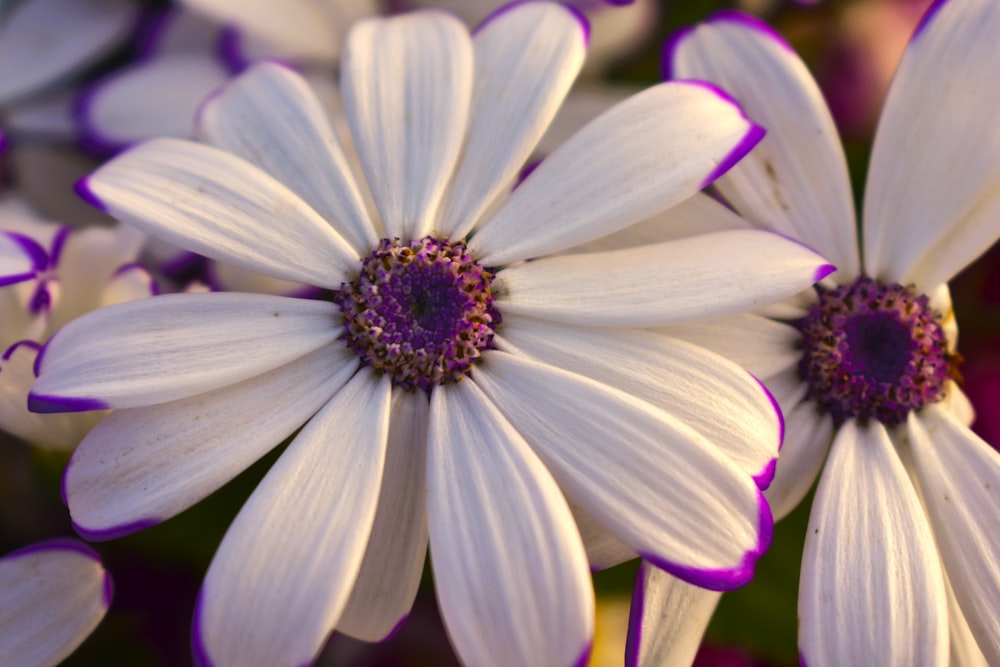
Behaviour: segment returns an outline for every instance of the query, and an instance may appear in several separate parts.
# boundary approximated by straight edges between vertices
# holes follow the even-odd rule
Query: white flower
[[[438,597],[450,636],[463,662],[480,665],[574,664],[588,653],[593,631],[593,595],[582,541],[568,504],[662,567],[698,584],[726,590],[746,583],[770,533],[770,515],[756,482],[777,455],[781,424],[770,397],[748,373],[715,354],[633,328],[753,309],[799,291],[833,269],[803,246],[766,232],[740,231],[632,251],[546,257],[644,219],[690,197],[752,147],[761,134],[735,105],[700,84],[663,84],[633,97],[597,119],[544,161],[512,194],[510,185],[562,101],[584,59],[586,29],[575,13],[551,3],[521,3],[497,15],[472,36],[458,20],[437,11],[362,22],[349,35],[342,61],[342,96],[366,180],[356,179],[323,109],[301,77],[273,63],[252,68],[205,104],[198,126],[209,144],[157,139],[127,151],[98,170],[84,186],[109,213],[200,254],[333,291],[332,301],[228,293],[167,295],[101,310],[66,326],[47,346],[31,401],[36,410],[116,408],[78,447],[63,478],[71,513],[80,533],[99,539],[122,535],[175,515],[221,486],[284,438],[304,426],[235,518],[209,569],[196,611],[195,644],[200,660],[217,664],[303,664],[313,659],[332,628],[370,641],[385,638],[409,611],[430,542]],[[378,208],[373,217],[364,204],[366,185]]]
[[[863,231],[859,240],[843,152],[819,90],[794,52],[767,27],[737,14],[724,14],[676,37],[665,50],[666,69],[678,78],[704,78],[727,88],[771,132],[753,153],[715,185],[731,204],[754,225],[798,239],[829,256],[841,270],[820,287],[770,312],[777,321],[752,316],[706,329],[706,344],[760,374],[784,408],[788,433],[768,497],[780,519],[800,501],[822,469],[806,538],[799,595],[799,644],[803,662],[812,665],[941,665],[950,664],[1000,664],[1000,455],[967,428],[972,419],[971,407],[952,378],[957,331],[946,282],[1000,238],[1000,128],[995,117],[1000,91],[995,82],[1000,60],[1000,5],[989,0],[955,0],[934,4],[915,34],[897,71],[875,140],[865,194]],[[666,652],[651,647],[679,626],[638,605],[632,649],[641,664],[656,664]],[[647,602],[679,595],[662,572],[644,588]],[[709,594],[696,603],[710,608],[716,596]],[[642,628],[641,619],[667,624]],[[771,358],[768,371],[759,362]]]
[[[104,616],[111,602],[112,588],[111,579],[102,566],[98,555],[89,547],[75,540],[57,539],[38,543],[0,557],[0,664],[28,667],[54,667],[70,654],[96,627]]]
[[[35,377],[34,369],[39,350],[55,330],[81,314],[103,306],[153,295],[155,287],[146,271],[136,263],[144,235],[123,225],[115,229],[93,228],[78,230],[44,221],[16,198],[6,198],[0,204],[0,238],[13,239],[30,255],[32,270],[24,275],[26,280],[0,288],[0,386],[0,428],[32,444],[57,449],[72,449],[101,417],[101,413],[39,415],[27,411],[27,397]]]

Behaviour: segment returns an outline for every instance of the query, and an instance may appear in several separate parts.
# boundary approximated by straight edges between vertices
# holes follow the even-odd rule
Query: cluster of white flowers
[[[596,613],[591,572],[641,556],[624,659],[628,665],[690,665],[720,593],[748,584],[775,528],[819,479],[807,536],[799,595],[799,647],[803,665],[1000,665],[1000,455],[969,430],[973,413],[957,382],[957,331],[947,281],[1000,238],[999,5],[993,0],[949,0],[933,4],[903,57],[874,145],[859,234],[840,140],[814,81],[791,47],[765,23],[728,11],[674,35],[663,48],[664,82],[631,95],[594,86],[571,93],[577,75],[595,76],[654,29],[659,4],[650,0],[498,1],[189,0],[145,23],[140,56],[67,93],[76,72],[136,33],[137,6],[123,0],[23,0],[0,12],[0,103],[8,181],[0,210],[0,429],[30,445],[71,452],[61,486],[73,527],[87,541],[113,540],[168,520],[213,493],[282,442],[290,442],[232,522],[213,559],[194,607],[193,652],[198,665],[311,665],[332,631],[379,642],[406,621],[429,554],[440,613],[458,658],[466,665],[584,665],[591,657]],[[90,546],[64,539],[35,544],[0,558],[0,665],[56,665],[92,631],[110,606],[111,581]],[[36,141],[69,132],[103,160],[76,186],[92,217],[49,224],[31,208],[17,154]]]

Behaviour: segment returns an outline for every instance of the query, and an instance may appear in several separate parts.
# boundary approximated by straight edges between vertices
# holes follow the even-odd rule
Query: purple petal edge
[[[35,271],[42,271],[49,267],[49,256],[45,249],[34,239],[21,233],[9,231],[5,231],[4,234],[18,245],[25,253],[29,257]],[[35,274],[21,274],[32,276]]]
[[[192,623],[191,645],[192,655],[195,667],[212,667],[213,664],[203,640],[201,630],[205,589],[203,584],[202,588],[199,592],[196,602]]]
[[[42,349],[42,345],[36,341],[30,340],[21,340],[14,343],[3,352],[2,356],[0,356],[0,360],[6,361],[10,359],[14,352],[21,347],[27,347],[35,350],[36,354]]]
[[[103,529],[89,529],[77,523],[76,521],[72,521],[73,528],[80,536],[90,542],[108,541],[121,538],[157,525],[162,522],[157,519],[142,519],[140,520]]]
[[[99,399],[55,396],[51,395],[37,394],[32,392],[28,396],[28,408],[30,412],[42,414],[69,412],[79,412],[97,410],[110,409],[110,405]]]
[[[29,273],[15,274],[0,277],[0,287],[3,287],[20,283],[34,278],[37,275],[34,271]]]
[[[114,585],[110,575],[111,574],[106,571],[105,570],[103,586],[103,600],[105,607],[110,607],[114,594]]]
[[[808,664],[801,650],[800,650],[798,655],[799,659],[799,663],[800,667],[808,667]]]
[[[705,20],[705,24],[718,23],[736,23],[758,32],[771,39],[788,51],[794,54],[795,50],[787,41],[783,35],[777,31],[774,27],[754,16],[735,10],[722,10],[712,14]]]
[[[405,624],[409,617],[409,613],[406,613],[401,617],[385,636],[380,639],[379,642],[386,642],[396,636]]]
[[[749,119],[742,107],[731,95],[718,86],[710,82],[694,79],[679,79],[674,83],[696,86],[705,89],[734,106],[749,125],[748,129],[743,137],[737,144],[720,162],[705,179],[700,186],[702,190],[723,175],[737,163],[759,143],[766,134],[766,130]]]
[[[785,419],[781,407],[772,393],[762,381],[751,373],[751,377],[756,381],[771,403],[779,420],[779,436],[778,451],[780,452],[783,446],[783,442],[785,437]]]
[[[813,278],[814,283],[819,282],[837,270],[837,266],[830,264],[824,264],[817,268]]]
[[[115,77],[111,75],[100,78],[89,84],[82,86],[73,100],[71,107],[71,113],[77,133],[77,143],[83,151],[93,156],[101,158],[117,153],[125,149],[130,144],[105,135],[100,132],[91,120],[91,109],[95,99],[106,85]],[[83,197],[86,202],[91,203],[87,198]],[[81,194],[77,188],[77,194]]]
[[[641,561],[633,587],[626,641],[624,663],[626,667],[638,667],[640,658],[640,648],[642,635],[644,607],[646,563]]]
[[[777,458],[772,458],[760,473],[752,477],[759,490],[767,490],[773,481],[776,470]]]
[[[579,656],[573,664],[572,662],[572,667],[586,667],[593,649],[593,639],[591,638],[584,647]]]
[[[755,17],[735,10],[722,10],[712,14],[702,23],[706,25],[714,23],[730,23],[737,24],[759,33],[773,41],[784,49],[794,54],[795,50],[780,33],[771,26]],[[688,26],[680,29],[671,34],[665,41],[660,54],[661,75],[664,80],[670,80],[675,76],[674,65],[676,54],[681,42],[695,30],[697,26]]]
[[[85,176],[77,181],[73,187],[75,193],[84,201],[103,213],[110,213],[100,198],[94,193],[89,184],[89,180],[90,176]]]
[[[242,36],[240,30],[233,26],[227,26],[220,31],[215,48],[215,55],[223,65],[227,69],[233,74],[237,74],[243,71],[251,62],[244,53],[242,47]]]
[[[534,0],[517,0],[503,5],[491,13],[472,31],[472,36],[476,35],[496,19],[521,6],[527,4],[532,4]],[[582,11],[578,8],[574,6],[566,4],[560,5],[573,15],[580,24],[583,34],[585,46],[589,46],[591,31],[590,22]]]
[[[746,552],[740,565],[734,568],[706,569],[680,565],[651,554],[639,554],[653,565],[689,583],[709,590],[726,591],[737,589],[747,584],[753,578],[756,562],[769,548],[773,534],[773,519],[769,505],[762,492],[758,489],[758,543],[755,548]]]
[[[47,551],[74,551],[91,558],[97,562],[101,562],[100,556],[95,549],[84,543],[72,538],[55,538],[33,544],[14,551],[2,557],[5,560]]]
[[[911,44],[924,31],[931,22],[934,17],[949,0],[934,0],[931,4],[925,11],[920,21],[916,27],[910,40]]]

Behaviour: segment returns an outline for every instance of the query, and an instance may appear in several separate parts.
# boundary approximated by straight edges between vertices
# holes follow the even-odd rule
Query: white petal
[[[514,6],[495,15],[478,29],[473,39],[475,61],[474,84],[467,142],[438,226],[444,236],[463,238],[473,227],[489,203],[512,181],[550,123],[582,65],[585,56],[586,28],[576,13],[561,5],[536,3]]]
[[[288,187],[335,227],[360,255],[364,255],[378,244],[378,236],[365,211],[365,205],[342,148],[321,104],[304,79],[289,69],[274,63],[263,63],[250,69],[220,91],[203,107],[198,120],[199,133],[209,142],[254,164]]]
[[[754,310],[804,289],[833,270],[825,260],[800,244],[771,233],[753,230],[736,230],[617,251],[551,257],[501,270],[494,280],[498,308],[505,313],[520,314],[582,325],[651,326],[714,318]]]
[[[229,73],[221,64],[207,54],[178,53],[155,58],[120,69],[91,88],[77,108],[86,142],[93,147],[114,149],[145,139],[163,136],[188,137],[193,135],[195,113],[203,99],[229,78]]]
[[[949,579],[973,635],[990,663],[1000,662],[1000,562],[996,559],[1000,549],[1000,454],[954,418],[947,410],[937,406],[929,406],[919,416],[911,413],[907,427],[916,472]]]
[[[100,412],[41,415],[29,412],[27,408],[29,391],[35,379],[33,369],[39,348],[37,344],[26,340],[6,351],[0,363],[0,429],[33,445],[51,449],[70,450],[78,444],[84,436],[104,415]]]
[[[638,557],[636,553],[601,525],[588,513],[580,507],[571,503],[570,508],[580,533],[591,569],[595,571],[606,569]]]
[[[137,8],[128,0],[31,0],[17,5],[4,20],[0,29],[0,102],[5,104],[17,98],[38,92],[50,85],[91,64],[98,58],[107,53],[126,36],[136,18]]]
[[[473,382],[438,387],[432,392],[427,465],[428,505],[432,561],[438,598],[447,631],[463,663],[470,665],[579,665],[587,658],[593,637],[594,597],[583,545],[565,499],[549,472],[520,435]]]
[[[153,57],[163,55],[182,53],[209,52],[219,47],[220,34],[223,29],[218,22],[179,7],[172,11],[168,11],[157,16],[153,25],[145,36],[141,45],[140,57],[145,56]]]
[[[504,350],[508,341],[518,351],[547,364],[572,371],[621,390],[656,406],[704,437],[710,446],[718,448],[748,475],[757,478],[763,489],[769,484],[782,439],[782,418],[772,398],[752,376],[734,363],[693,344],[654,333],[635,330],[582,328],[517,317],[505,317],[498,347]]]
[[[726,590],[744,585],[751,578],[756,560],[769,543],[771,530],[770,511],[752,480],[702,436],[648,403],[593,380],[503,352],[491,351],[472,377],[543,460],[571,499],[635,551],[675,575],[707,588]]]
[[[1000,87],[995,85],[995,64],[1000,58],[1000,6],[989,0],[974,0],[966,3],[937,3],[914,36],[897,71],[882,114],[872,153],[864,205],[864,239],[866,272],[872,276],[905,284],[915,282],[922,292],[947,281],[992,244],[1000,233],[995,221],[1000,213],[1000,163],[994,158],[1000,150],[1000,133],[995,122],[995,110],[1000,104]]]
[[[330,63],[337,57],[340,45],[337,26],[329,21],[320,4],[309,0],[283,0],[279,4],[269,0],[242,0],[238,4],[225,0],[181,0],[185,7],[211,18],[219,23],[232,26],[267,44],[275,54],[291,60],[307,59]]]
[[[764,492],[776,521],[786,516],[800,503],[815,481],[823,465],[832,437],[834,420],[827,414],[821,413],[813,401],[804,401],[783,407],[785,418],[785,436],[772,483]]]
[[[972,633],[956,598],[951,585],[946,575],[945,580],[948,597],[949,638],[950,654],[949,665],[953,667],[990,667]]]
[[[659,332],[689,341],[719,354],[733,361],[759,378],[765,378],[795,367],[801,357],[801,352],[798,348],[801,342],[801,335],[793,326],[751,313],[744,313],[720,319],[691,322],[657,328]]]
[[[145,268],[138,264],[129,264],[120,268],[110,280],[100,294],[99,306],[102,307],[157,295],[158,288],[155,280]]]
[[[949,380],[946,385],[944,397],[942,404],[951,412],[958,421],[968,427],[975,421],[976,415],[975,410],[969,398],[961,389],[956,382]]]
[[[36,272],[44,267],[44,252],[39,245],[27,237],[7,231],[0,232],[0,286],[4,286],[30,279],[35,276]]]
[[[433,228],[438,206],[453,171],[466,134],[472,89],[473,49],[467,29],[454,16],[430,11],[389,18],[363,20],[355,25],[348,36],[341,68],[341,91],[355,144],[373,195],[389,237],[420,238]]]
[[[718,85],[734,96],[749,116],[768,130],[768,134],[754,150],[715,184],[719,191],[739,213],[761,228],[771,229],[802,242],[824,255],[850,280],[858,273],[859,258],[853,201],[844,153],[834,124],[821,92],[805,65],[790,46],[768,26],[742,14],[724,13],[677,36],[665,52],[665,66],[673,77],[703,79]]]
[[[60,297],[52,312],[49,331],[54,331],[74,319],[104,304],[104,291],[127,264],[135,267],[146,236],[139,231],[126,225],[120,225],[114,228],[103,228],[93,227],[75,230],[67,236],[58,254],[57,270],[59,281]],[[144,296],[150,296],[148,289]]]
[[[941,566],[924,510],[884,427],[876,421],[863,428],[852,419],[844,424],[836,437],[814,499],[805,543],[798,604],[800,654],[805,665],[946,665],[948,654],[947,602]]]
[[[484,222],[468,245],[484,265],[497,266],[554,252],[602,237],[662,212],[696,193],[739,159],[756,143],[763,131],[745,118],[739,108],[708,88],[694,83],[667,83],[650,88],[617,105],[587,125],[541,163],[493,216]]]
[[[659,214],[621,230],[587,243],[572,247],[571,252],[597,252],[645,246],[649,244],[681,239],[702,234],[738,229],[748,229],[751,225],[717,201],[702,193],[697,193],[691,197]]]
[[[54,667],[70,654],[96,627],[105,614],[111,601],[111,581],[95,552],[87,546],[74,540],[58,539],[35,544],[0,558],[0,663],[13,666]]]
[[[720,598],[720,593],[703,589],[678,579],[645,561],[640,565],[633,593],[625,658],[625,664],[631,667],[657,667],[669,665],[689,665],[693,662],[706,628]]]
[[[357,357],[340,340],[290,363],[241,383],[212,392],[154,406],[114,411],[78,445],[63,476],[63,491],[77,531],[89,539],[113,539],[171,518],[215,491],[295,431],[334,395],[357,369]]]
[[[94,311],[62,328],[47,344],[40,367],[40,376],[32,391],[32,409],[42,412],[149,405],[187,397],[238,382],[278,367],[334,341],[341,332],[334,304],[327,302],[233,293],[167,295],[134,301]]]
[[[337,626],[337,631],[367,641],[382,641],[399,626],[410,612],[421,579],[428,543],[426,455],[427,448],[428,400],[422,392],[393,391],[385,467],[375,520],[361,569],[346,607]]]
[[[205,271],[206,280],[213,290],[218,291],[244,292],[282,296],[296,296],[315,297],[317,290],[301,283],[279,279],[225,262],[210,261],[207,265]]]
[[[648,39],[660,23],[660,3],[655,0],[628,0],[624,2],[615,0],[594,5],[585,2],[576,4],[586,11],[588,6],[594,7],[593,11],[586,12],[592,27],[592,36],[588,51],[586,72],[591,73],[606,69],[610,61],[619,61],[624,57],[635,52],[648,44]],[[607,4],[616,5],[608,9]]]
[[[358,573],[374,519],[384,463],[390,411],[390,380],[361,371],[315,416],[290,445],[250,497],[227,532],[211,564],[200,594],[194,622],[194,648],[202,664],[291,666],[312,663],[345,606]]]
[[[291,190],[251,164],[211,146],[164,137],[140,144],[109,161],[80,184],[87,198],[114,217],[186,249],[282,278],[335,289],[357,268],[359,256],[334,229]]]

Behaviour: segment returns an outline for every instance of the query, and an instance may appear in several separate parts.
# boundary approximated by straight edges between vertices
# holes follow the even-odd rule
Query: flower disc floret
[[[333,296],[343,314],[346,341],[366,365],[391,375],[394,384],[405,389],[417,388],[428,391],[435,385],[459,381],[469,372],[484,350],[492,346],[495,327],[500,320],[490,288],[493,277],[470,256],[463,242],[437,239],[428,236],[408,243],[386,239],[363,261],[359,276]]]
[[[818,288],[818,301],[799,325],[803,335],[803,352],[798,370],[809,386],[807,397],[831,415],[838,426],[850,418],[866,419],[874,418],[888,426],[904,422],[908,413],[942,399],[952,363],[939,315],[930,308],[928,297],[896,283],[885,285],[863,274],[850,284],[832,289]]]

